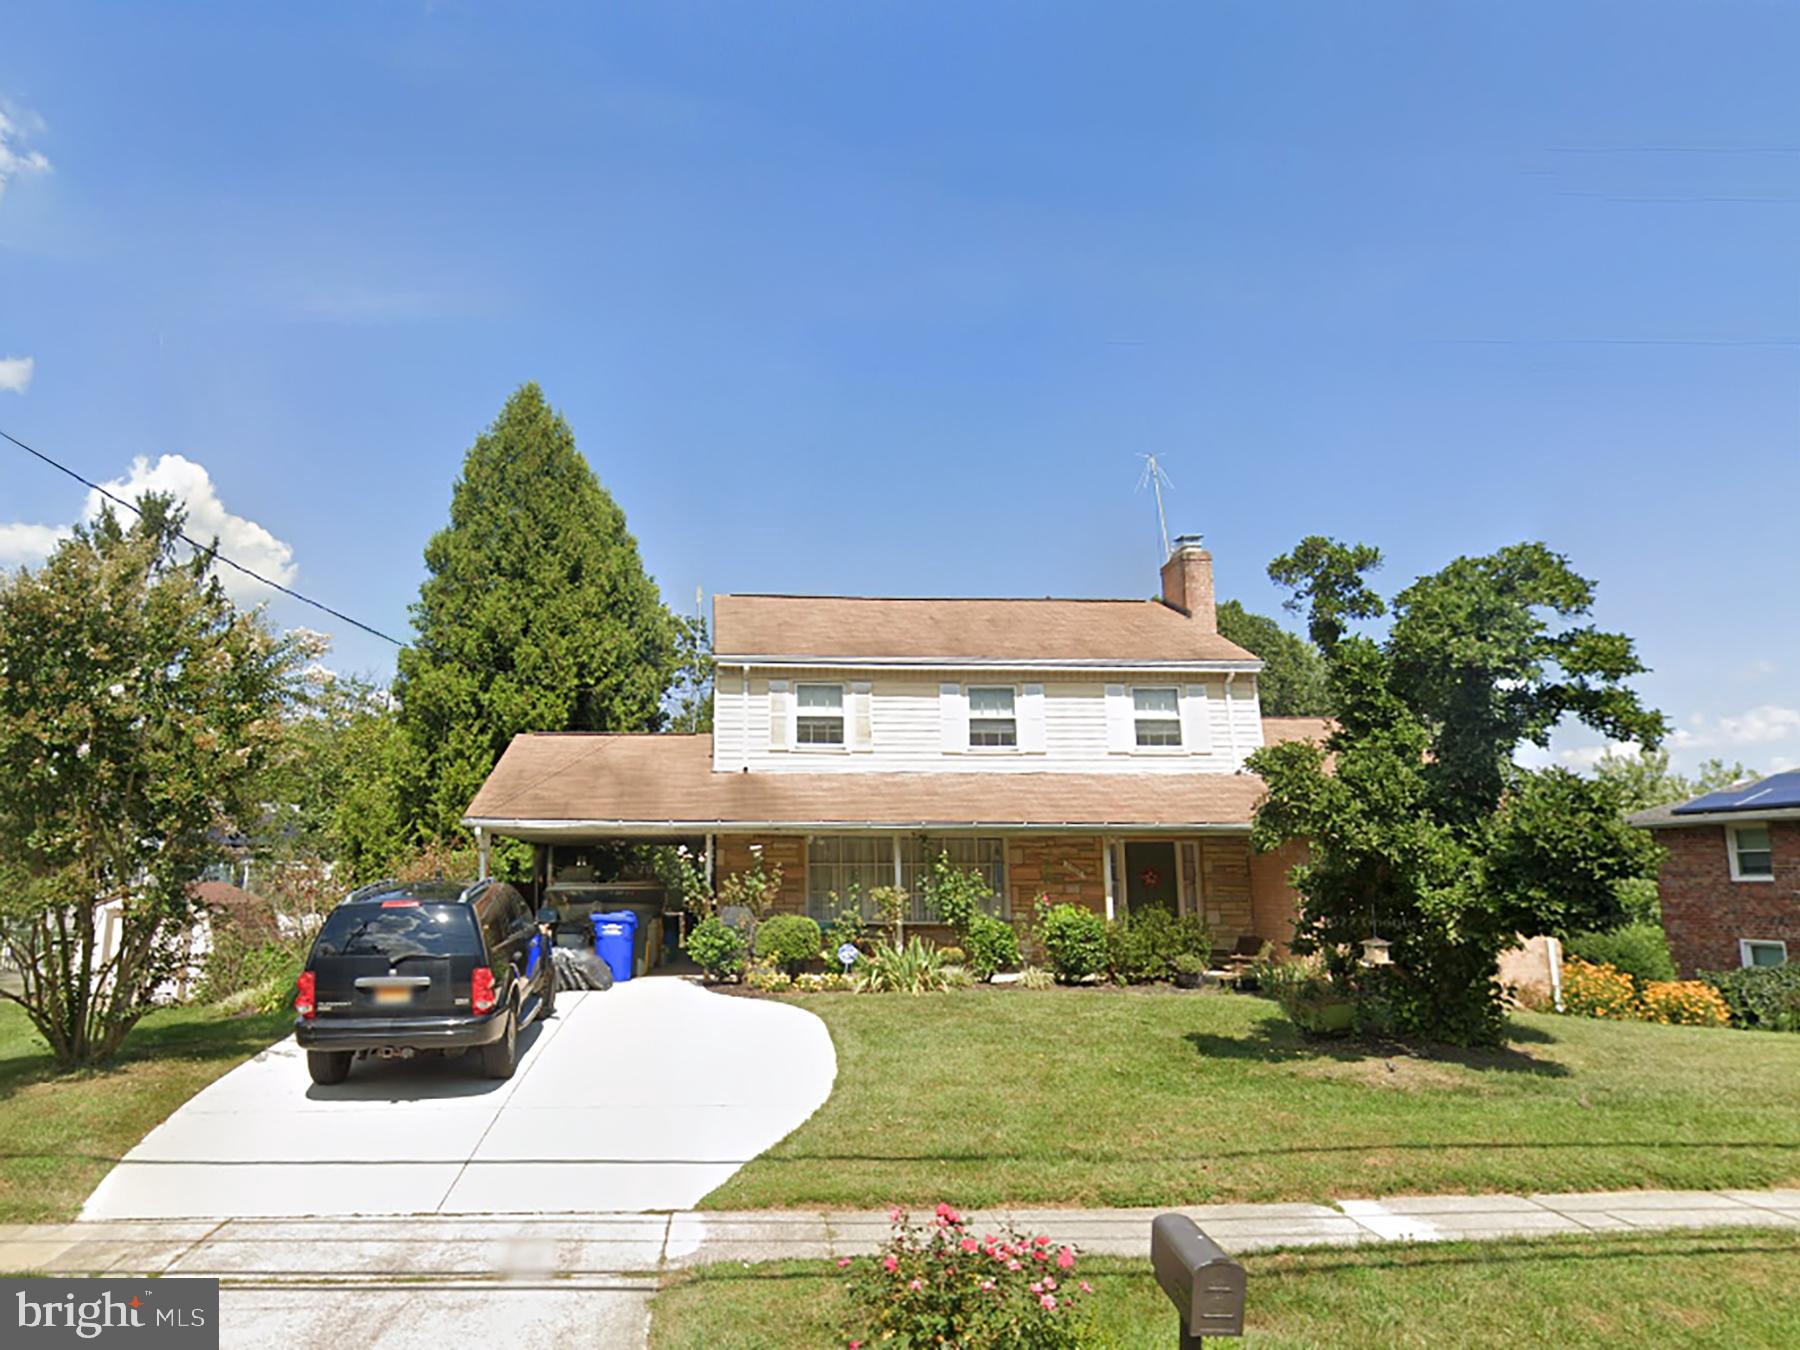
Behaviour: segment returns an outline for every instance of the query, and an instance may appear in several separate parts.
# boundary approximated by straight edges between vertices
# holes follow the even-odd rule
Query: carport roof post
[[[487,880],[490,874],[490,840],[486,829],[481,825],[476,825],[473,832],[477,844],[479,880]]]

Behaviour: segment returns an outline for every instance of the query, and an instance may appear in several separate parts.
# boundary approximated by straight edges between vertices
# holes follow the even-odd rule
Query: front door
[[[1124,846],[1127,912],[1135,915],[1148,908],[1160,908],[1172,914],[1180,913],[1175,843],[1160,841],[1127,842]]]

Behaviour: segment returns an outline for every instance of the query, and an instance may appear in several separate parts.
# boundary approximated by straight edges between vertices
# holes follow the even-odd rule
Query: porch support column
[[[1112,838],[1103,836],[1101,841],[1103,852],[1103,871],[1105,902],[1105,916],[1109,922],[1114,919],[1116,911],[1115,894],[1114,843]]]
[[[475,825],[474,830],[478,854],[478,879],[485,880],[490,877],[490,841],[483,827]]]
[[[704,851],[704,878],[709,894],[713,890],[715,865],[715,835],[709,831],[705,836]]]

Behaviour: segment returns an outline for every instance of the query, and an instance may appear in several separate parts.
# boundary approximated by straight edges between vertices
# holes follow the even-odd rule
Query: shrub
[[[686,946],[689,956],[700,966],[708,979],[716,981],[737,977],[743,969],[746,943],[742,935],[716,917],[709,917],[694,927],[688,935]]]
[[[1045,990],[1053,987],[1056,981],[1052,971],[1040,966],[1029,965],[1022,970],[1019,982],[1022,987],[1029,990]]]
[[[993,892],[982,873],[974,869],[957,869],[945,851],[932,861],[929,878],[925,882],[925,899],[940,921],[961,935],[966,934],[975,916],[982,913],[994,898]]]
[[[1567,954],[1592,965],[1608,965],[1632,977],[1640,987],[1652,981],[1674,981],[1676,974],[1666,936],[1660,923],[1633,922],[1608,931],[1579,933],[1572,936],[1564,943]]]
[[[1149,909],[1137,915],[1107,925],[1108,970],[1113,979],[1122,983],[1141,983],[1171,980],[1175,975],[1175,959],[1186,954],[1205,959],[1211,949],[1211,939],[1206,929],[1196,918],[1176,916],[1161,909]]]
[[[831,916],[822,928],[821,943],[823,949],[835,963],[835,954],[844,944],[860,947],[865,926],[860,887],[855,887],[847,899],[840,899],[834,891],[830,896]]]
[[[1800,962],[1791,961],[1776,967],[1752,967],[1720,972],[1700,972],[1700,979],[1715,989],[1728,1007],[1733,1024],[1740,1027],[1800,1033]]]
[[[759,959],[749,963],[742,976],[742,982],[745,987],[760,992],[785,992],[794,986],[795,982],[792,976],[772,962]]]
[[[971,1350],[1023,1347],[1029,1350],[1072,1350],[1094,1342],[1082,1303],[1090,1288],[1079,1275],[1077,1249],[1042,1236],[1028,1237],[1012,1230],[976,1237],[949,1206],[940,1204],[930,1225],[914,1226],[898,1208],[893,1213],[894,1234],[874,1256],[839,1262],[852,1267],[848,1291],[857,1321],[849,1330],[849,1343],[906,1347],[952,1345]]]
[[[1729,1007],[1716,989],[1702,981],[1651,981],[1643,987],[1641,1004],[1645,1020],[1668,1024],[1710,1026],[1725,1026],[1731,1020]]]
[[[1631,977],[1608,965],[1595,965],[1576,958],[1563,962],[1562,989],[1565,1012],[1574,1015],[1623,1020],[1636,1020],[1641,1016],[1636,986]]]
[[[910,902],[909,893],[898,887],[889,885],[874,888],[870,891],[869,898],[879,920],[893,932],[894,941],[898,943],[904,938],[904,925]]]
[[[1073,983],[1106,970],[1108,957],[1107,925],[1103,917],[1091,910],[1070,904],[1050,905],[1046,899],[1040,899],[1038,907],[1038,934],[1051,967],[1059,982]]]
[[[938,949],[946,964],[962,966],[967,964],[967,956],[962,948],[954,945],[945,945]]]
[[[802,965],[819,957],[821,949],[821,931],[817,922],[807,916],[795,914],[779,914],[764,920],[755,930],[754,947],[756,956],[774,963],[791,975]]]
[[[858,992],[893,992],[919,994],[944,991],[954,984],[947,964],[937,948],[915,937],[908,940],[904,947],[889,943],[879,943],[855,968],[851,978]]]
[[[1173,959],[1172,966],[1174,973],[1177,977],[1195,978],[1204,976],[1207,969],[1207,959],[1191,952],[1182,952]]]
[[[765,870],[762,844],[751,844],[752,865],[748,870],[734,873],[724,878],[718,888],[718,907],[742,907],[758,920],[767,914],[779,895],[782,882],[782,869],[778,863]]]
[[[971,920],[965,939],[969,956],[968,963],[970,972],[978,981],[989,982],[998,972],[1019,965],[1020,957],[1017,935],[1011,924],[989,915],[978,913]]]

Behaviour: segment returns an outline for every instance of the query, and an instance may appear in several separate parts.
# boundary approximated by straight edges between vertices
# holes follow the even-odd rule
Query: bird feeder
[[[1385,966],[1393,963],[1390,954],[1391,942],[1378,936],[1372,936],[1363,940],[1360,944],[1363,952],[1362,963],[1366,966]]]

